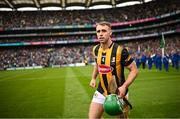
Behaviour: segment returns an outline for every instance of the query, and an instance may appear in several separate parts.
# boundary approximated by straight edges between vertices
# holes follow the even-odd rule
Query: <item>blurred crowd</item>
[[[96,34],[82,34],[78,35],[70,35],[54,36],[48,37],[44,36],[34,37],[28,37],[30,35],[27,35],[27,37],[12,38],[4,38],[1,40],[0,38],[0,43],[7,43],[24,42],[30,42],[47,41],[73,41],[71,40],[76,41],[94,41],[98,38],[96,38]],[[123,37],[132,37],[137,36],[148,35],[156,33],[156,34],[159,33],[175,30],[180,29],[180,24],[174,24],[172,25],[168,25],[160,27],[153,28],[149,29],[144,29],[125,32],[117,32],[112,34],[114,35],[112,35],[114,39],[115,40],[116,40]]]
[[[17,11],[11,12],[0,12],[0,27],[3,28],[10,28],[21,27],[19,28],[28,27],[51,26],[58,25],[83,25],[94,24],[100,21],[107,21],[113,23],[117,23],[121,22],[138,20],[152,17],[172,12],[178,10],[180,10],[180,1],[178,0],[163,0],[163,2],[160,0],[155,0],[157,1],[150,2],[143,5],[138,5],[121,8],[106,9],[96,10],[87,10],[59,11],[44,11],[24,12],[15,12]]]
[[[143,19],[161,15],[163,14],[170,13],[177,10],[180,10],[180,0],[163,0],[163,2],[160,0],[155,0],[157,1],[150,2],[143,5],[137,5],[128,7],[120,8],[116,8],[100,10],[60,11],[45,11],[23,12],[19,12],[15,11],[11,12],[0,12],[0,28],[17,28],[34,27],[62,25],[85,25],[94,24],[99,21],[107,21],[112,23],[116,23]],[[90,44],[78,44],[74,45],[70,44],[64,45],[32,46],[6,47],[0,47],[0,70],[4,70],[8,68],[19,67],[26,67],[37,66],[50,67],[55,65],[59,65],[59,66],[77,63],[91,63],[95,61],[92,54],[92,48],[94,44]],[[165,54],[163,56],[159,44],[161,37],[144,39],[136,39],[129,41],[119,41],[118,43],[127,48],[132,56],[135,60],[138,67],[149,68],[150,70],[154,64],[157,69],[162,70],[163,65],[167,72],[168,70],[167,65],[164,65],[168,63],[168,67],[172,66],[178,70],[179,65],[180,55],[180,37],[177,32],[176,34],[165,36],[166,44],[165,50]],[[96,40],[96,35],[92,33],[93,34],[84,34],[66,35],[50,37],[43,36],[39,37],[30,37],[30,35],[26,37],[12,38],[6,38],[0,39],[0,43],[26,42],[47,41],[60,41],[83,40]],[[112,36],[115,41],[119,38],[144,35],[156,33],[161,33],[167,31],[175,30],[180,28],[179,22],[174,24],[170,24],[159,27],[156,27],[138,30],[134,30],[122,32],[114,32]],[[130,28],[131,26],[127,27]]]
[[[53,65],[64,65],[78,63],[83,63],[86,57],[89,56],[88,60],[90,63],[93,59],[92,60],[91,48],[89,45],[88,47],[82,46],[66,46],[50,47],[44,46],[46,47],[41,47],[37,46],[39,47],[27,47],[9,48],[1,48],[0,51],[0,69],[3,69],[17,67],[23,67],[38,66],[49,67]]]
[[[85,62],[86,59],[88,63],[90,63],[94,62],[94,58],[92,54],[92,48],[95,44],[93,45],[85,45],[63,46],[51,46],[38,47],[40,46],[34,47],[30,47],[6,48],[1,48],[0,51],[0,69],[4,70],[5,69],[15,67],[20,67],[37,66],[50,67],[54,65],[60,65],[60,66],[64,65],[77,63],[81,63]],[[161,56],[161,62],[163,59],[160,47],[160,39],[162,38],[152,38],[150,39],[144,40],[140,40],[127,42],[123,42],[119,43],[119,44],[128,49],[130,53],[135,60],[139,68],[142,64],[142,67],[145,68],[147,64],[149,68],[148,62],[149,64],[148,58],[152,58],[152,60],[154,60],[154,64],[155,64],[155,60],[153,58],[155,56]],[[180,37],[178,36],[172,36],[170,37],[165,37],[166,46],[165,47],[165,55],[167,59],[168,57],[168,63],[173,64],[173,57],[175,53],[178,59],[178,65],[179,65],[180,55]],[[143,61],[145,56],[145,67],[143,63]]]

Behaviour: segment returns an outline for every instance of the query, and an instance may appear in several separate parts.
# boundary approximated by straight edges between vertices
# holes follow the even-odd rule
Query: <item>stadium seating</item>
[[[42,11],[24,12],[14,11],[9,12],[1,11],[0,14],[0,61],[0,69],[4,70],[5,69],[15,67],[21,67],[38,66],[49,67],[55,65],[63,65],[67,64],[80,63],[84,62],[84,58],[88,56],[88,62],[93,63],[93,57],[91,53],[93,47],[97,42],[94,26],[96,22],[104,20],[112,23],[113,27],[113,39],[114,41],[127,47],[133,57],[136,59],[138,53],[148,55],[149,53],[152,55],[160,52],[159,44],[162,32],[165,36],[166,44],[165,52],[169,55],[180,51],[180,45],[179,37],[180,29],[180,9],[178,0],[170,1],[172,0],[165,0],[166,2],[155,1],[144,4],[121,8],[116,8],[101,10],[59,11]]]

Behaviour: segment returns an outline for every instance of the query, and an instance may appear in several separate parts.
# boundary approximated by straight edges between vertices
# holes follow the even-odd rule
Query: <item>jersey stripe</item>
[[[112,80],[116,80],[117,87],[118,85],[119,87],[119,79],[117,75],[117,71],[120,71],[116,68],[119,64],[120,66],[120,62],[121,61],[117,62],[117,57],[121,57],[120,56],[116,56],[117,54],[118,46],[116,43],[113,48],[112,54],[111,57],[111,66],[113,66],[113,70],[112,75],[113,75],[115,76],[112,76],[116,78]]]
[[[111,66],[111,62],[112,52],[114,44],[112,44],[110,48],[111,49],[106,50],[106,56],[105,65],[110,66]],[[104,80],[105,82],[106,89],[108,89],[108,85],[109,83],[112,79],[112,72],[108,72],[106,75],[106,79],[105,77],[106,80]],[[108,94],[111,94],[109,92],[108,90]]]
[[[101,85],[104,90],[104,94],[107,95],[108,93],[107,89],[108,85],[107,76],[106,74],[102,74],[102,76],[104,80],[102,80]],[[107,53],[102,50],[103,51],[102,54],[101,60],[101,64],[105,65],[106,63],[106,59],[107,59],[106,55]]]
[[[98,87],[100,88],[100,92],[104,94],[105,95],[107,95],[107,92],[104,81],[102,80],[100,80],[100,83]],[[97,62],[98,64],[102,64],[103,52],[102,48],[99,48],[98,53],[98,57]],[[104,79],[105,77],[106,76],[102,76],[105,74],[100,74],[99,72],[100,79]],[[102,91],[102,89],[103,89],[103,90]]]
[[[122,48],[119,46],[118,45],[116,56],[116,73],[119,81],[116,81],[119,83],[117,83],[119,87],[121,83],[122,78],[121,80],[121,73],[122,71],[121,66],[122,68],[121,63],[121,58]]]

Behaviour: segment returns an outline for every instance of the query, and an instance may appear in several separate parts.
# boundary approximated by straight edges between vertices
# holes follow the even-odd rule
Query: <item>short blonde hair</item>
[[[109,27],[111,30],[111,23],[110,22],[102,21],[103,22],[96,23],[96,26],[100,25],[105,26],[105,25]]]

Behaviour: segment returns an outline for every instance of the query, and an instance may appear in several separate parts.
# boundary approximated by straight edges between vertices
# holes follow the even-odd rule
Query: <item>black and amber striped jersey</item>
[[[104,50],[102,48],[99,44],[93,47],[93,55],[94,53],[96,63],[97,63],[99,75],[100,81],[97,90],[98,91],[104,95],[106,96],[107,95],[111,93],[108,87],[111,81],[111,80],[115,80],[117,87],[121,86],[125,81],[124,71],[124,67],[127,66],[133,62],[133,60],[126,49],[122,48],[122,47],[115,43],[112,43],[109,47],[108,49]]]

